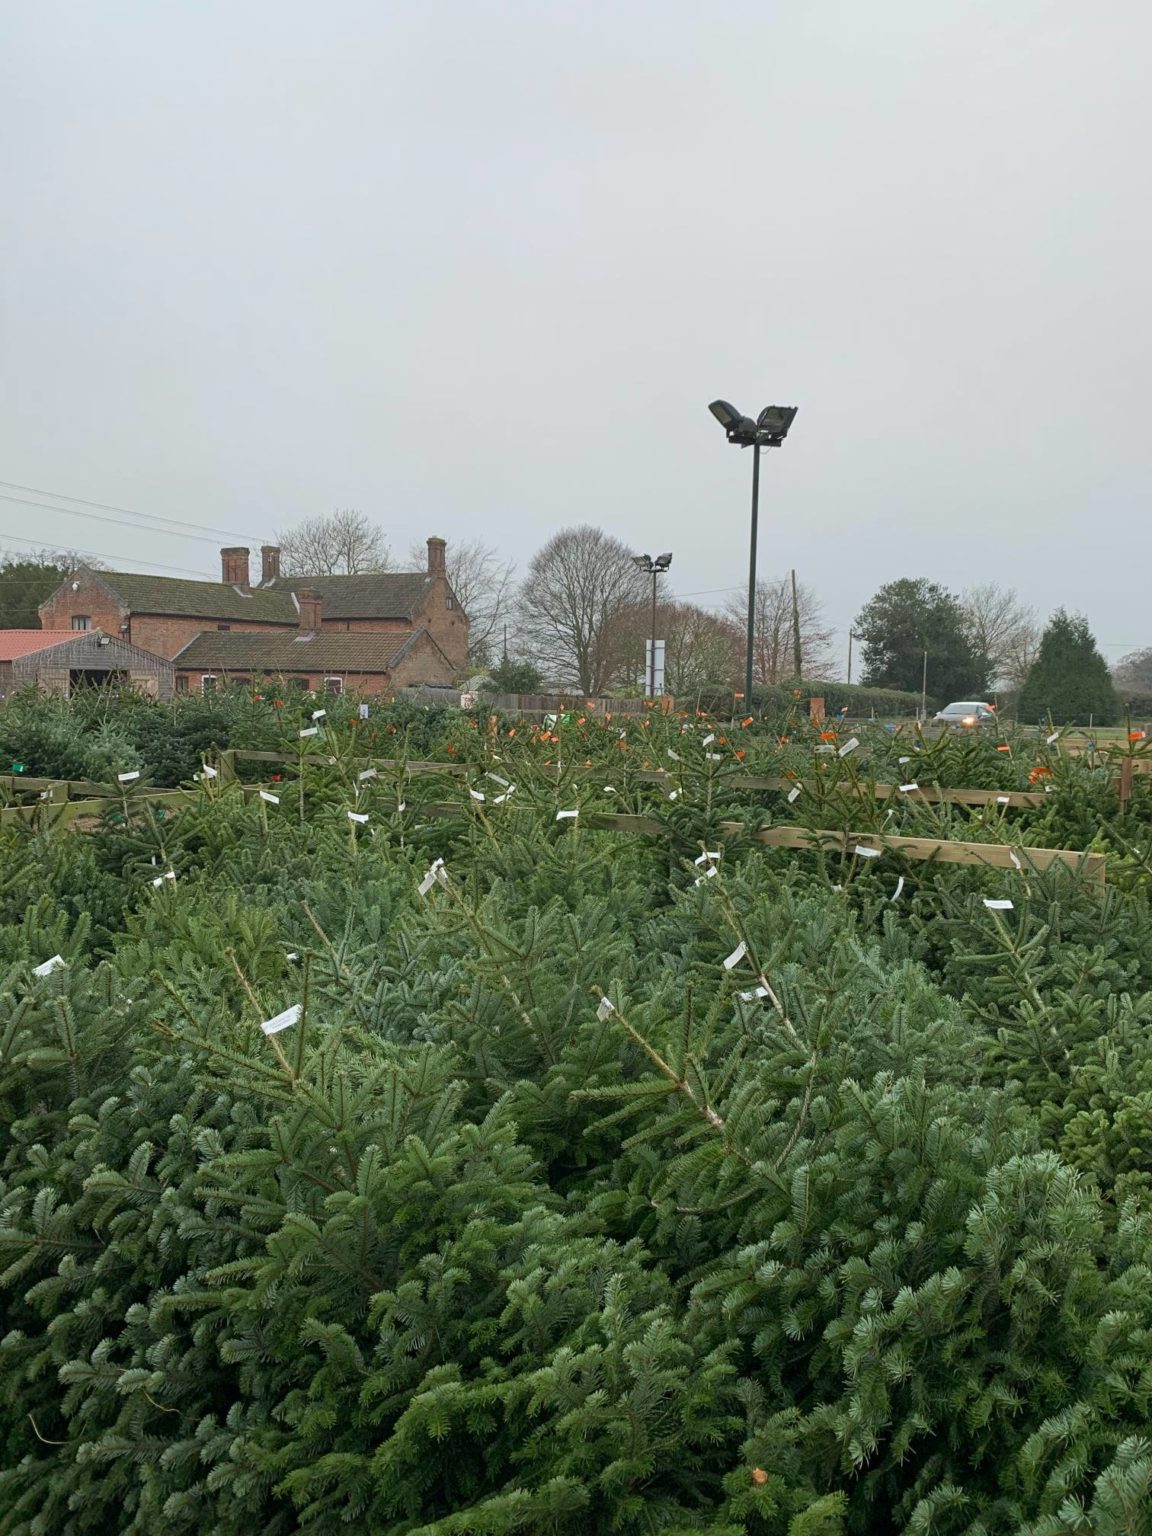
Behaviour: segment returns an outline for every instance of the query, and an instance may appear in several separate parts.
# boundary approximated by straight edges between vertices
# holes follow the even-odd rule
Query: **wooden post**
[[[1121,811],[1127,809],[1132,797],[1133,759],[1130,755],[1122,760],[1119,778],[1119,800]]]

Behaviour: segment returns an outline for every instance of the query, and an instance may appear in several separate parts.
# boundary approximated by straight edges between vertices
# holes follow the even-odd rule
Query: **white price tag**
[[[673,749],[669,748],[667,750],[667,756],[673,760],[678,762],[682,760],[679,755]]]
[[[715,739],[715,733],[709,733],[704,739],[703,737],[702,745],[706,747],[710,745]]]
[[[202,776],[208,779],[215,779],[218,775],[218,771],[213,767],[204,763],[202,766]]]
[[[566,819],[577,819],[579,812],[577,808],[572,810],[561,810],[556,813],[555,820],[560,821]]]
[[[261,1030],[267,1036],[273,1035],[298,1023],[302,1013],[302,1004],[296,1004],[260,1024]]]
[[[859,744],[859,740],[854,737],[839,748],[838,756],[843,758],[858,748]]]
[[[159,888],[167,881],[175,882],[176,876],[174,871],[169,871],[163,875],[157,877],[152,880],[153,887]]]
[[[896,887],[890,900],[894,902],[900,898],[905,884],[905,877],[899,876]]]
[[[33,968],[32,974],[37,977],[44,977],[56,970],[65,967],[67,963],[61,955],[57,954]]]
[[[358,824],[365,824],[369,819],[368,813],[358,813],[348,810],[347,815],[349,820]]]
[[[312,712],[311,717],[313,721],[317,721],[326,718],[326,709],[320,709]]]
[[[616,1011],[614,1005],[607,997],[603,997],[600,1002],[597,1008],[597,1018],[602,1021],[607,1019],[612,1013]]]
[[[124,783],[132,782],[140,778],[140,771],[130,771],[132,772],[122,773],[117,775],[118,781]]]
[[[371,767],[362,771],[358,775],[358,781],[363,782],[378,778],[378,773],[376,769]]]
[[[739,994],[740,1000],[747,1002],[753,1001],[768,996],[770,991],[765,986],[760,985],[753,989]]]
[[[1052,746],[1059,740],[1059,732],[1057,731],[1050,734],[1046,739],[1046,746]]]
[[[794,786],[786,797],[788,803],[793,803],[801,795],[801,786]]]
[[[900,792],[905,794],[917,791],[919,787],[917,782],[910,782],[899,786]]]
[[[486,797],[484,793],[471,788],[469,788],[469,795],[473,800],[481,802],[485,801]]]
[[[299,734],[300,738],[313,737],[319,735],[319,728],[314,726],[308,728],[300,729]]]
[[[985,898],[983,903],[987,909],[994,910],[1013,910],[1014,905],[1012,901],[1007,899],[993,899]]]
[[[1006,795],[999,795],[997,798],[997,804],[1002,805],[1010,805],[1010,796]]]
[[[705,754],[706,760],[714,762],[722,761],[722,754],[712,753]]]
[[[280,802],[279,796],[267,790],[261,789],[259,795],[261,799],[269,803],[278,805]]]
[[[859,857],[868,859],[880,857],[882,850],[868,847],[861,845],[856,845],[854,849],[854,854]]]
[[[736,948],[729,956],[724,959],[723,964],[724,968],[729,970],[735,967],[747,952],[746,941],[741,941]]]
[[[713,851],[705,850],[698,857],[694,859],[694,864],[698,866],[706,862],[719,860],[722,856],[722,850]]]

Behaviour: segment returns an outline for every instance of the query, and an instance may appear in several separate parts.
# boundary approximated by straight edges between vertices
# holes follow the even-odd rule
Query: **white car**
[[[996,718],[994,708],[985,701],[962,701],[949,704],[934,716],[934,721],[942,724],[970,728],[994,722]]]

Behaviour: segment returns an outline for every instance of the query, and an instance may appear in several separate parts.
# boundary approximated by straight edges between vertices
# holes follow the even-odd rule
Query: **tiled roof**
[[[296,624],[298,610],[291,594],[309,587],[320,595],[324,617],[336,620],[400,618],[411,619],[417,614],[432,580],[425,572],[368,574],[348,576],[284,576],[265,586],[254,587],[246,592],[224,583],[138,574],[100,571],[93,573],[115,593],[125,607],[136,613],[205,618],[215,620],[245,620]]]
[[[112,590],[126,608],[135,613],[207,618],[217,620],[242,619],[293,624],[298,621],[290,587],[276,590],[254,588],[246,594],[225,583],[137,574],[99,571],[94,574]]]
[[[388,672],[425,632],[422,628],[407,634],[322,632],[302,638],[295,633],[223,632],[203,632],[174,657],[174,666],[179,670],[234,672],[246,674],[261,673],[326,672],[333,675]]]
[[[26,655],[74,640],[82,633],[68,630],[22,629],[0,629],[0,662],[9,662]]]
[[[358,575],[281,577],[275,582],[273,590],[299,591],[305,589],[316,590],[321,600],[323,618],[335,620],[386,618],[412,618],[418,613],[431,584],[431,578],[424,572],[390,572]]]

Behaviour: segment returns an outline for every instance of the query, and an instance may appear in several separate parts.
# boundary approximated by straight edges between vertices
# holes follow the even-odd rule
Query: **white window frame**
[[[344,680],[342,676],[332,676],[323,678],[324,691],[335,696],[343,695],[344,690]]]
[[[213,693],[217,691],[218,677],[216,674],[203,674],[200,679],[201,685],[200,694]],[[207,688],[205,684],[212,684]]]
[[[78,632],[86,632],[92,630],[91,615],[73,615],[71,618],[71,630]]]

